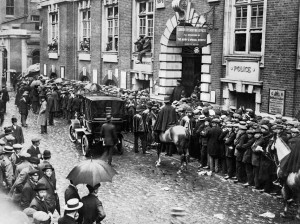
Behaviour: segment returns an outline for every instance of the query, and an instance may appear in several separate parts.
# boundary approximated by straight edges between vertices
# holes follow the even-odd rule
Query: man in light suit
[[[111,123],[111,115],[107,115],[106,119],[106,123],[102,125],[100,132],[100,136],[103,138],[104,138],[103,144],[105,149],[106,149],[108,156],[108,164],[111,165],[114,146],[118,143],[118,140],[115,126],[112,124]]]
[[[18,126],[17,123],[17,119],[14,115],[11,120],[12,120],[12,124],[11,128],[12,130],[12,134],[15,139],[15,144],[22,144],[24,143],[24,139],[22,127]]]

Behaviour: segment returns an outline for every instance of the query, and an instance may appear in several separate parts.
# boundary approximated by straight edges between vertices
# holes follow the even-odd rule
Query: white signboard
[[[65,78],[65,68],[66,67],[62,66],[60,68],[60,76],[61,78]]]
[[[259,63],[257,62],[246,62],[232,61],[228,61],[227,68],[227,78],[235,80],[246,81],[259,81]]]
[[[93,83],[97,83],[97,69],[94,69],[93,72]]]
[[[120,78],[120,88],[122,88],[126,89],[127,88],[126,83],[126,75],[127,75],[126,71],[121,71]]]
[[[156,7],[157,9],[161,8],[165,8],[165,0],[156,0]]]

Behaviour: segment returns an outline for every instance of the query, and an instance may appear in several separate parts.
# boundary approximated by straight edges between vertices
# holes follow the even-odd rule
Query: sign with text
[[[156,0],[156,7],[157,9],[164,8],[165,8],[165,0]]]
[[[176,42],[177,46],[198,46],[202,47],[206,45],[207,45],[207,29],[205,28],[196,27],[188,26],[178,26],[176,29]]]
[[[269,91],[269,111],[267,111],[271,114],[279,114],[284,115],[285,101],[285,90],[271,89]]]
[[[257,62],[252,62],[232,61],[228,61],[227,68],[227,77],[234,80],[245,81],[259,81],[259,63]]]

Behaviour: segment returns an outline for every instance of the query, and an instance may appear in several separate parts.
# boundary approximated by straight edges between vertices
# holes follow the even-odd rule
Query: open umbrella
[[[62,83],[64,80],[62,78],[58,78],[54,80],[54,83]]]
[[[118,173],[107,163],[101,160],[97,161],[91,160],[86,160],[74,167],[68,175],[67,178],[68,179],[73,181],[74,185],[81,184],[88,184],[92,186],[94,186],[99,183],[102,182],[112,182],[112,180],[113,176]]]

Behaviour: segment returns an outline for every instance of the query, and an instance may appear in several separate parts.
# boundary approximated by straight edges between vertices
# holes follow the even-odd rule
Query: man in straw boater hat
[[[63,217],[59,218],[58,223],[59,224],[77,224],[77,221],[79,217],[79,211],[78,211],[83,205],[82,201],[81,203],[77,198],[71,198],[73,199],[69,199],[64,207],[65,213]]]
[[[4,174],[4,181],[5,185],[4,185],[8,193],[13,184],[15,179],[14,174],[13,165],[9,158],[13,152],[13,147],[6,145],[5,147],[4,145],[3,156],[3,157],[1,161],[1,167],[2,171]]]
[[[95,223],[93,222],[100,223],[106,216],[102,203],[98,198],[97,195],[101,184],[99,183],[94,186],[87,185],[88,191],[89,189],[89,194],[86,196],[82,198],[83,208],[82,206],[83,219],[83,223],[86,224]]]
[[[107,114],[106,117],[106,123],[101,126],[100,135],[103,139],[103,145],[107,153],[108,159],[108,164],[111,166],[114,147],[118,142],[118,139],[115,126],[111,123],[111,120],[112,118],[110,114]]]

